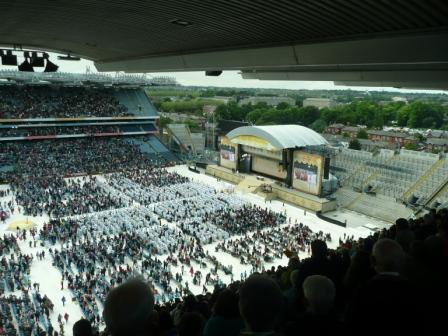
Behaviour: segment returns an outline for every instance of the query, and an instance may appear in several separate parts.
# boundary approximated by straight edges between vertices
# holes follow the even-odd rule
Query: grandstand
[[[153,116],[157,116],[158,114],[154,106],[149,100],[148,97],[143,90],[127,89],[121,89],[114,93],[115,97],[119,100],[121,104],[125,105],[130,112],[134,115],[139,116],[144,116],[148,115]]]
[[[156,86],[176,86],[177,84],[175,78],[166,76],[154,77],[149,77],[145,75],[135,75],[122,73],[118,73],[113,76],[108,74],[88,72],[84,73],[74,73],[58,72],[54,73],[48,72],[23,72],[12,70],[2,69],[0,72],[0,80],[6,81],[10,83],[31,83],[35,85],[52,83],[59,84],[80,86],[79,85],[91,86],[94,85],[100,85],[129,87]]]
[[[0,142],[23,141],[36,141],[50,139],[67,139],[117,137],[124,137],[128,142],[136,144],[148,158],[160,162],[172,162],[178,159],[157,139],[159,115],[141,87],[148,85],[154,85],[157,81],[140,76],[120,75],[113,76],[101,74],[72,74],[60,73],[56,74],[36,73],[29,74],[12,71],[0,71],[0,78],[7,78],[8,82],[0,82]]]
[[[354,172],[360,172],[364,167],[365,163],[372,158],[372,153],[363,151],[359,151],[348,149],[343,148],[335,150],[331,158],[331,171],[339,180],[342,185],[349,185],[353,187],[360,185],[362,179],[358,179],[358,175]]]
[[[407,150],[403,149],[396,153],[389,150],[382,150],[375,155],[368,152],[345,149],[333,150],[331,162],[331,172],[339,178],[341,188],[336,193],[338,205],[342,207],[374,217],[393,222],[397,215],[407,218],[429,205],[440,205],[447,201],[446,196],[446,191],[443,187],[447,183],[448,163],[446,159],[434,154]]]

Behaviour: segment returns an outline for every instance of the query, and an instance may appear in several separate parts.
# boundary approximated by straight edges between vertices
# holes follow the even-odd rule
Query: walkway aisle
[[[40,295],[47,295],[54,305],[53,313],[50,313],[50,317],[53,328],[59,332],[59,325],[57,319],[59,313],[63,317],[66,312],[70,316],[67,325],[63,318],[65,335],[71,335],[72,331],[73,323],[83,317],[80,307],[77,303],[72,301],[72,296],[70,290],[67,289],[66,280],[64,283],[64,290],[61,290],[61,284],[62,276],[59,270],[52,265],[52,258],[47,247],[44,248],[40,247],[40,241],[37,242],[38,247],[29,248],[29,242],[33,238],[28,233],[28,239],[26,242],[22,241],[18,242],[23,254],[33,254],[33,260],[31,268],[31,283],[40,283]],[[45,256],[44,260],[38,260],[35,253],[45,251]],[[63,296],[67,299],[64,307],[61,300]],[[54,245],[59,249],[61,244]],[[40,229],[42,225],[38,225],[37,228]]]

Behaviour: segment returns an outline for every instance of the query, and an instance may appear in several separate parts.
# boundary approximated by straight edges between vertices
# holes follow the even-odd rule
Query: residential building
[[[326,133],[333,134],[341,134],[342,129],[346,126],[345,125],[340,123],[336,123],[328,126],[326,130]]]
[[[381,141],[374,141],[367,139],[358,139],[358,140],[361,145],[361,149],[367,151],[372,151],[382,149],[389,149],[393,150],[399,148],[399,144],[398,143],[394,143]]]
[[[428,138],[426,141],[426,149],[429,151],[441,151],[445,152],[448,151],[448,139],[446,138]]]
[[[399,132],[395,132],[379,130],[368,130],[367,132],[369,141],[370,140],[376,141],[380,141],[392,143],[397,143],[401,145],[399,146],[403,146],[407,144],[415,142],[415,138],[406,133]]]
[[[361,127],[349,126],[345,126],[341,131],[343,135],[348,134],[349,137],[353,139],[354,138],[356,138],[358,133],[361,129]]]

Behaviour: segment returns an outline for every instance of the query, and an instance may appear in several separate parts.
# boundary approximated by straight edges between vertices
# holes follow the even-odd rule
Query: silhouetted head
[[[104,308],[103,316],[108,330],[113,336],[138,336],[149,333],[150,318],[153,312],[154,304],[154,296],[149,286],[143,280],[135,278],[129,280],[123,284],[111,290],[107,296]]]
[[[373,247],[372,254],[372,265],[377,273],[388,272],[400,272],[403,264],[405,260],[405,254],[401,246],[395,241],[391,239],[385,238],[377,241]]]
[[[278,285],[271,279],[262,275],[251,275],[243,284],[240,289],[239,307],[241,315],[245,321],[247,329],[252,332],[264,332],[273,330],[283,307],[283,298],[282,293]]]
[[[237,294],[229,289],[224,289],[219,295],[215,304],[214,309],[214,313],[225,318],[235,318],[240,316],[238,303],[239,299]]]
[[[311,247],[312,257],[323,258],[324,258],[327,256],[328,252],[327,246],[325,242],[326,241],[324,241],[317,239],[313,241],[312,240]]]
[[[203,331],[204,323],[204,319],[202,315],[196,312],[188,312],[183,314],[180,320],[178,327],[178,336],[201,336]]]
[[[73,336],[92,336],[92,327],[90,321],[89,321],[85,319],[80,319],[74,324],[72,329],[73,333]]]

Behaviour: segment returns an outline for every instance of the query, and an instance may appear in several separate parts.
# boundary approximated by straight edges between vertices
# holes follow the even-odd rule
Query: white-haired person
[[[305,312],[297,317],[294,322],[286,326],[284,333],[286,335],[295,335],[299,333],[305,335],[329,335],[338,334],[343,331],[342,324],[337,318],[334,313],[335,300],[336,296],[336,289],[332,280],[325,276],[319,275],[307,276],[302,285]]]

